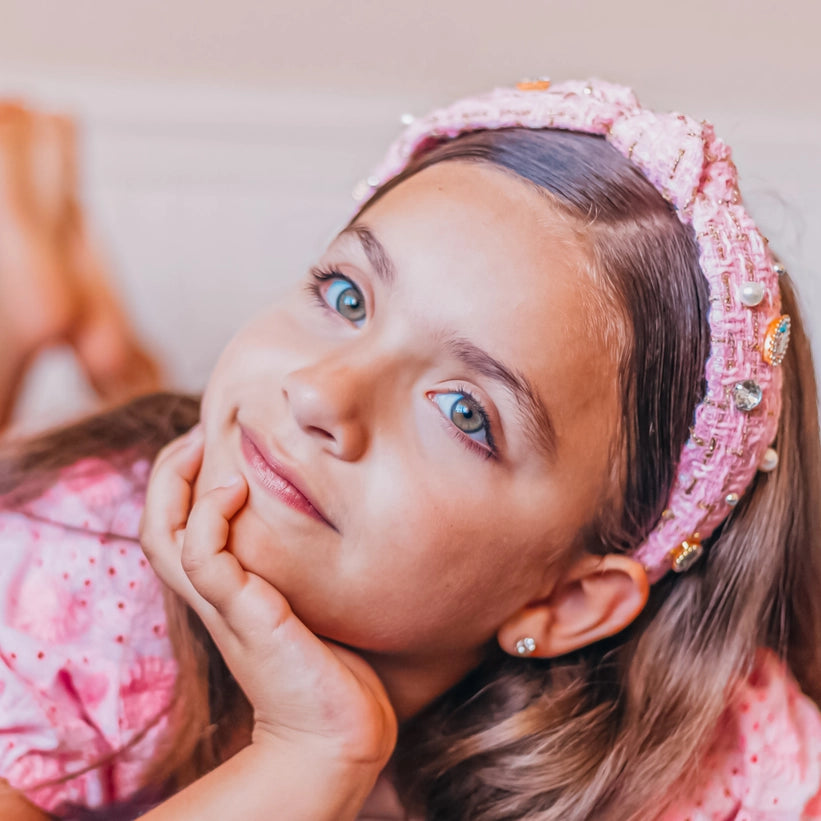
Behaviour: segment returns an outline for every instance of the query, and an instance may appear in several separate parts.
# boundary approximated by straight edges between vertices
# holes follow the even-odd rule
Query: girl
[[[5,816],[104,817],[188,818],[665,819],[702,818],[800,819],[821,816],[820,636],[821,468],[813,371],[790,280],[741,206],[729,151],[706,124],[642,109],[628,90],[601,82],[551,84],[541,80],[455,104],[411,125],[370,182],[363,205],[301,285],[240,332],[221,357],[204,393],[199,426],[154,454],[198,418],[194,400],[159,395],[10,451],[2,465],[5,618],[2,636]],[[140,515],[142,548],[164,586],[165,599],[135,540]]]

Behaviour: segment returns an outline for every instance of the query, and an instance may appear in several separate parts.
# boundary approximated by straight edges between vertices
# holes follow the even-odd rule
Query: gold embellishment
[[[696,434],[693,425],[690,428],[690,437],[696,446],[702,447],[706,445],[706,441],[702,438]]]
[[[729,276],[726,272],[722,274],[722,283],[724,287],[724,296],[723,296],[725,308],[729,310],[732,308],[732,297],[730,280]]]
[[[765,334],[764,347],[762,354],[764,361],[773,366],[777,366],[782,363],[787,351],[790,339],[791,323],[790,316],[785,314],[776,318],[769,323]]]
[[[539,78],[537,79],[526,79],[519,82],[516,85],[517,90],[522,91],[542,91],[546,90],[550,87],[551,81],[547,78]]]
[[[672,569],[678,573],[684,572],[690,568],[698,559],[702,555],[703,549],[698,532],[694,534],[684,541],[670,552],[669,556]]]
[[[753,341],[751,345],[750,344],[750,349],[755,351],[760,350],[758,341],[760,337],[760,330],[759,315],[756,311],[752,316],[753,322]]]
[[[685,149],[681,148],[675,161],[671,172],[669,178],[672,181],[674,177],[681,160],[685,154]]]

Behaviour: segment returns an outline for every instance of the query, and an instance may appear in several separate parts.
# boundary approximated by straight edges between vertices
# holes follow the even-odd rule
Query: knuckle
[[[144,549],[149,550],[158,542],[156,527],[150,521],[145,518],[142,519],[138,532],[138,537],[140,542]]]
[[[180,559],[181,565],[184,571],[189,577],[198,575],[206,565],[202,558],[184,547]]]
[[[189,522],[195,522],[196,526],[208,530],[218,526],[224,519],[220,507],[220,494],[216,492],[220,489],[215,489],[207,492],[197,499],[193,505],[189,517]]]

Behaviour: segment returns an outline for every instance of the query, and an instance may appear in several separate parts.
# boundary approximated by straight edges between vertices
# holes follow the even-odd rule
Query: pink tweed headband
[[[726,518],[759,470],[773,470],[778,458],[770,446],[776,432],[781,404],[781,363],[789,338],[789,317],[780,315],[778,274],[783,270],[768,250],[767,242],[741,204],[736,171],[727,146],[715,136],[712,126],[675,113],[656,113],[641,107],[630,89],[596,80],[550,84],[547,80],[530,82],[462,100],[412,122],[390,149],[357,198],[365,202],[374,190],[401,172],[411,159],[439,141],[470,131],[516,127],[559,129],[601,135],[635,165],[675,209],[682,223],[693,226],[700,253],[700,266],[709,285],[711,349],[706,368],[706,394],[696,409],[689,439],[680,458],[678,474],[660,521],[633,555],[645,566],[651,582],[661,578],[669,569],[686,570],[701,553],[701,543]]]

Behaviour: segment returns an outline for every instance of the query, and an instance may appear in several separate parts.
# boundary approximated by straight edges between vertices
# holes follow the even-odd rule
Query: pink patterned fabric
[[[699,788],[658,815],[650,808],[642,817],[656,821],[818,821],[821,817],[821,715],[813,703],[802,694],[784,667],[771,652],[761,650],[758,655],[756,667],[749,678],[737,691],[716,731],[714,742],[699,765]],[[381,779],[358,821],[403,821],[407,819],[390,785]]]
[[[706,539],[731,510],[750,483],[776,431],[780,409],[781,368],[764,363],[762,356],[767,325],[781,313],[777,273],[765,240],[741,204],[736,171],[727,146],[715,136],[712,126],[677,113],[661,114],[642,108],[630,89],[599,80],[566,82],[532,90],[502,88],[488,94],[461,100],[413,122],[394,143],[361,192],[363,202],[378,187],[399,173],[412,159],[439,142],[470,131],[516,127],[561,129],[600,135],[632,161],[673,206],[682,222],[693,226],[700,249],[700,265],[710,287],[711,352],[706,370],[707,395],[696,411],[690,438],[681,456],[677,478],[659,525],[634,552],[655,582],[671,567],[670,552],[695,535]],[[733,386],[748,379],[757,383],[764,396],[758,407],[748,412],[740,410],[733,402]],[[739,288],[748,281],[764,286],[764,299],[754,307],[746,307],[739,298]]]
[[[66,801],[92,807],[128,797],[138,786],[141,770],[154,754],[164,729],[177,669],[167,637],[160,584],[145,561],[135,536],[142,506],[142,492],[148,465],[139,463],[128,476],[112,471],[96,460],[86,460],[70,468],[49,492],[19,511],[0,513],[0,776],[48,812]],[[733,819],[737,821],[808,821],[821,818],[821,716],[772,653],[761,651],[755,671],[734,696],[702,767],[701,788],[664,814],[658,821]],[[361,818],[406,818],[384,780],[363,811]],[[94,765],[118,750],[126,750],[99,768]]]
[[[736,694],[716,732],[716,739],[701,765],[703,776],[700,789],[665,812],[658,821],[808,821],[821,818],[821,716],[815,705],[803,695],[778,659],[769,651],[760,651],[755,671]]]
[[[737,690],[716,730],[714,742],[698,766],[698,788],[659,815],[650,808],[641,817],[658,821],[818,821],[821,817],[821,715],[815,705],[801,693],[785,668],[771,652],[761,650],[751,676]],[[406,821],[406,817],[388,783],[381,780],[359,821]]]
[[[127,797],[137,788],[143,766],[153,755],[164,729],[177,670],[166,630],[160,583],[147,563],[136,539],[148,464],[137,463],[128,475],[117,473],[95,460],[85,460],[68,469],[49,491],[17,512],[0,512],[0,776],[48,812],[68,801],[91,807]]]

